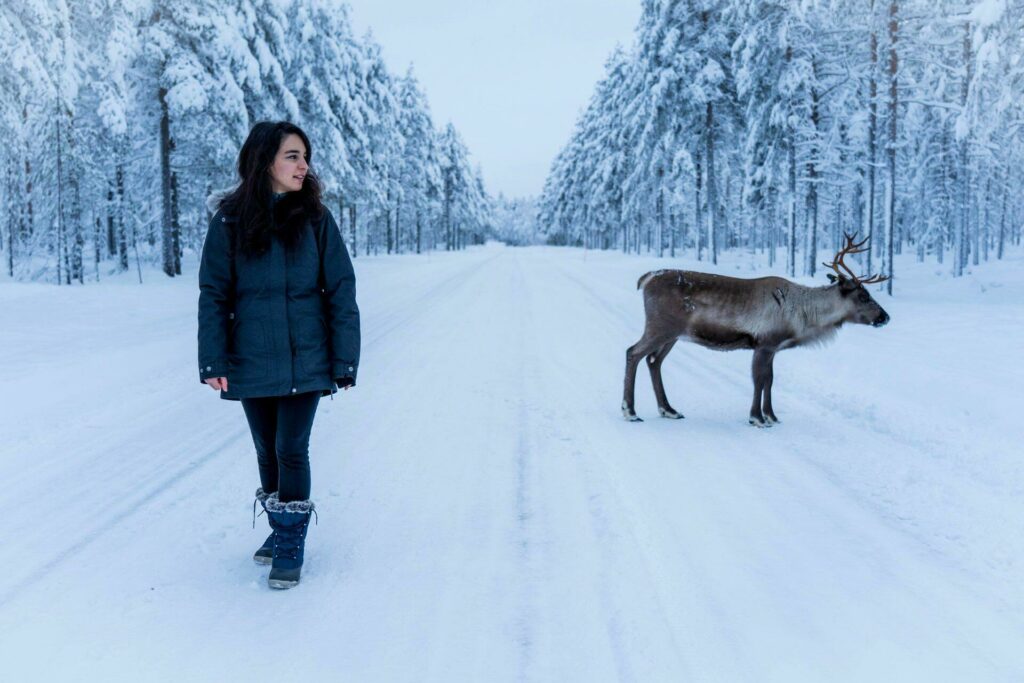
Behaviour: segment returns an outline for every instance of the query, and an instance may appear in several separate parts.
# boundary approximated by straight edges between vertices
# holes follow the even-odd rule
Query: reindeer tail
[[[652,278],[659,274],[662,271],[651,271],[646,273],[640,277],[637,283],[637,289],[640,290],[644,288]]]

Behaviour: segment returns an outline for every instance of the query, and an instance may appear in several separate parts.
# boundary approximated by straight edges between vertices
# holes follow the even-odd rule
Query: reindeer
[[[643,291],[646,319],[643,337],[627,350],[622,413],[628,421],[641,421],[634,411],[635,376],[639,360],[646,357],[660,416],[679,420],[685,417],[670,406],[661,377],[661,365],[677,341],[683,339],[719,351],[753,349],[752,373],[754,392],[749,417],[750,425],[767,427],[779,421],[772,407],[773,359],[778,351],[803,345],[824,343],[830,340],[844,323],[869,324],[878,328],[889,322],[889,316],[871,296],[864,286],[889,279],[878,275],[867,278],[858,277],[844,262],[846,255],[865,252],[869,237],[858,243],[848,234],[845,245],[826,266],[835,272],[827,274],[832,284],[820,287],[806,287],[779,277],[745,279],[681,270],[659,270],[646,273],[638,281],[637,288]]]

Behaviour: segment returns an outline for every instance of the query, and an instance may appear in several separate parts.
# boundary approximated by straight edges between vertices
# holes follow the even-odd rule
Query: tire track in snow
[[[91,443],[97,452],[86,461],[77,462],[76,470],[87,473],[75,490],[61,490],[64,497],[79,500],[82,505],[89,505],[82,497],[96,490],[96,463],[101,463],[101,469],[115,469],[119,478],[132,481],[131,491],[145,485],[144,494],[131,496],[110,515],[104,517],[83,535],[78,527],[72,531],[80,539],[51,554],[48,559],[29,568],[26,574],[5,588],[0,589],[0,606],[9,603],[120,525],[136,517],[163,494],[167,494],[221,456],[232,451],[231,447],[250,439],[249,430],[242,419],[242,426],[231,431],[229,436],[218,441],[218,445],[170,472],[152,476],[144,460],[128,474],[122,468],[125,460],[117,455],[126,449],[121,443],[112,443],[109,437],[99,433]],[[364,344],[376,347],[395,332],[430,311],[429,302],[458,282],[465,282],[499,256],[497,254],[485,259],[475,260],[443,280],[432,285],[412,301],[401,304],[398,310],[387,315],[372,328]],[[180,393],[173,402],[173,412],[168,415],[168,405],[155,401],[150,411],[137,416],[149,424],[157,413],[164,416],[159,422],[182,424],[188,420],[173,418],[190,412],[195,400]],[[207,442],[216,438],[224,432],[223,423],[216,422],[189,434],[188,441]],[[118,498],[104,494],[100,503],[88,507],[101,507]],[[80,451],[91,442],[78,442],[75,447]],[[32,472],[22,472],[21,479],[29,478]]]
[[[892,535],[905,540],[898,545],[901,562],[916,566],[952,589],[957,610],[978,629],[977,605],[990,604],[993,609],[1001,609],[986,595],[976,589],[986,581],[963,562],[954,562],[957,571],[950,572],[949,557],[938,550],[927,535],[918,534],[914,520],[898,515],[899,504],[892,500],[888,506],[874,496],[873,489],[864,490],[863,484],[849,481],[822,459],[820,439],[801,424],[786,431],[784,426],[759,432],[768,438],[759,440],[758,456],[764,456],[760,462],[748,462],[747,467],[756,466],[763,471],[764,461],[770,458],[777,462],[770,475],[780,489],[798,492],[800,497],[829,515],[829,524],[835,525],[835,533],[859,543],[881,543],[891,551]],[[922,461],[927,461],[929,445],[886,429],[871,429],[865,432],[863,423],[831,405],[823,407],[791,392],[782,392],[794,419],[813,425],[828,425],[831,442],[863,444],[857,448],[897,453],[911,448]],[[555,265],[562,275],[580,287],[594,302],[606,324],[629,323],[619,297],[609,298],[599,296],[593,287],[566,270],[567,264],[560,261]],[[749,376],[726,364],[714,365],[695,361],[687,372],[712,379],[714,383],[738,387],[747,385]],[[744,436],[759,436],[745,426],[716,436],[720,452],[740,452],[752,444]],[[912,590],[922,608],[935,598],[929,593]],[[906,589],[913,589],[910,576],[904,570],[893,580],[904,583]],[[852,520],[870,518],[873,523],[865,527],[850,526]],[[962,571],[974,576],[974,582],[968,582]]]
[[[919,520],[911,513],[901,513],[899,502],[876,490],[853,487],[835,467],[822,459],[820,446],[815,442],[807,443],[804,425],[827,425],[837,443],[862,443],[868,440],[870,449],[884,452],[914,451],[918,461],[929,462],[938,442],[929,440],[923,441],[903,434],[887,426],[865,418],[859,413],[851,417],[847,402],[839,402],[830,394],[814,400],[794,388],[773,389],[777,406],[781,404],[783,413],[791,415],[799,434],[789,429],[790,438],[782,439],[787,430],[786,422],[763,432],[767,439],[764,448],[796,457],[804,467],[812,469],[853,504],[871,511],[879,522],[908,539],[922,553],[939,562],[953,561],[959,570],[970,574],[981,582],[986,580],[964,557],[971,553],[962,550],[956,558],[941,550],[942,540],[921,532]],[[750,378],[747,373],[735,370],[727,364],[701,362],[698,353],[702,350],[677,344],[674,353],[683,352],[688,376],[707,379],[734,388],[739,392],[750,387]],[[553,263],[561,274],[584,290],[609,323],[630,324],[629,314],[614,296],[604,297],[597,293],[592,283],[586,282],[567,269],[571,262],[556,259]],[[972,500],[984,500],[985,492],[982,486],[962,480],[959,486],[972,488]],[[642,300],[637,305],[642,312]]]
[[[517,551],[520,573],[526,580],[521,583],[516,631],[518,674],[518,681],[530,681],[534,632],[533,624],[536,613],[533,594],[530,588],[533,562],[533,545],[530,538],[532,513],[529,486],[530,467],[529,418],[526,403],[521,400],[518,407],[518,424],[519,432],[517,442],[515,470],[515,511],[517,526]]]
[[[425,315],[408,317],[375,345],[372,339],[364,351],[365,391],[358,403],[336,404],[341,411],[325,424],[312,448],[346,440],[353,450],[319,470],[318,480],[334,490],[325,496],[321,521],[341,520],[340,535],[312,547],[309,587],[302,594],[342,635],[357,622],[332,614],[374,609],[376,623],[359,632],[370,649],[343,657],[353,668],[372,662],[375,650],[386,650],[397,671],[417,671],[416,681],[484,680],[486,676],[472,677],[474,661],[501,661],[501,680],[515,680],[520,668],[531,671],[533,610],[523,609],[518,575],[521,532],[516,507],[515,466],[519,445],[529,449],[529,438],[517,439],[517,375],[509,370],[517,364],[516,337],[504,332],[515,328],[517,301],[509,294],[515,274],[501,255],[485,253],[460,275],[447,278],[447,288],[420,302]],[[523,528],[529,528],[534,510],[529,492],[530,466],[523,469]],[[479,600],[493,590],[494,606]],[[378,625],[389,620],[394,625],[384,634]],[[497,348],[503,357],[492,365],[491,354]],[[493,417],[494,429],[476,426]],[[356,558],[347,566],[339,566],[338,558]]]
[[[535,405],[549,407],[539,418],[539,430],[545,435],[541,458],[546,470],[537,477],[553,486],[543,492],[550,496],[566,497],[569,489],[579,491],[577,499],[584,515],[588,552],[595,553],[597,561],[587,567],[596,585],[606,649],[616,681],[650,680],[642,672],[645,663],[635,660],[634,648],[644,637],[637,630],[635,614],[640,612],[654,617],[658,630],[676,654],[678,667],[685,669],[680,649],[675,643],[675,629],[662,608],[664,603],[647,557],[633,527],[622,496],[606,469],[600,469],[594,455],[599,449],[593,446],[587,433],[587,424],[563,406],[551,405],[550,401],[564,395],[564,387],[579,385],[578,369],[550,354],[538,353],[541,349],[535,345],[525,361],[533,369],[532,393],[539,397]],[[559,297],[552,298],[549,292],[528,288],[530,310],[536,309],[561,320],[572,320],[580,311],[565,302],[573,297],[561,288]],[[528,277],[531,285],[535,280],[551,287],[550,277]],[[556,312],[555,305],[567,306],[567,310]],[[549,328],[537,337],[553,334]],[[562,521],[544,519],[546,525]],[[638,608],[634,601],[640,601],[644,607]],[[573,280],[570,285],[581,286]]]
[[[517,438],[515,456],[515,506],[517,554],[521,580],[516,632],[518,680],[524,682],[530,681],[534,654],[535,622],[537,617],[536,596],[532,588],[536,561],[534,543],[531,537],[533,532],[533,519],[536,513],[530,483],[532,450],[531,446],[532,430],[527,394],[536,372],[536,365],[529,356],[523,333],[517,336],[516,352],[524,371],[518,374],[517,389]],[[530,321],[529,309],[524,305],[523,297],[515,297],[515,310],[519,329],[528,328]],[[521,291],[525,285],[522,269],[518,259],[513,258],[515,289]]]
[[[143,493],[132,497],[101,523],[85,534],[76,542],[65,548],[29,574],[0,592],[0,608],[23,593],[25,589],[43,580],[54,570],[72,558],[112,529],[142,512],[148,504],[188,477],[200,471],[208,464],[224,453],[228,447],[249,434],[247,429],[234,431],[216,446],[170,476],[156,484],[147,488]]]
[[[486,266],[490,265],[500,256],[500,252],[487,258],[475,262],[471,262],[470,266],[458,271],[445,279],[431,286],[416,299],[403,305],[399,311],[390,314],[376,322],[376,328],[371,335],[364,337],[362,344],[367,347],[374,347],[383,339],[388,337],[396,330],[425,315],[430,312],[430,306],[439,296],[451,292],[447,290],[455,283],[467,281]]]

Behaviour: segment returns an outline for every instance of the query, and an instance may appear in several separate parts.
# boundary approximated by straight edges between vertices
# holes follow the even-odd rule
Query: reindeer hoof
[[[748,419],[748,423],[752,426],[759,428],[769,428],[772,426],[770,422],[766,421],[764,418],[760,418],[755,416],[750,416]]]
[[[766,422],[767,422],[771,424],[778,424],[781,422],[776,416],[772,415],[767,415],[765,416]]]
[[[624,420],[631,422],[641,422],[644,421],[635,414],[624,413]]]
[[[671,419],[683,419],[685,416],[677,412],[671,408],[659,408],[659,413],[661,417]]]

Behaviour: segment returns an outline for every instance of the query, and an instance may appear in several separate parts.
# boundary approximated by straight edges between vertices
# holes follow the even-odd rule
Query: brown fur
[[[643,275],[636,286],[643,291],[646,321],[643,337],[627,351],[623,411],[627,419],[637,419],[634,410],[635,371],[640,358],[647,356],[660,412],[665,417],[683,417],[668,405],[660,375],[660,366],[675,341],[681,338],[715,350],[754,349],[755,409],[751,409],[751,423],[764,424],[764,411],[772,421],[777,421],[771,408],[770,393],[773,355],[779,350],[828,341],[845,322],[884,325],[889,317],[859,283],[841,278],[834,284],[822,287],[806,287],[778,277],[743,279],[692,271],[660,270]],[[763,412],[760,400],[762,392],[765,396]]]

